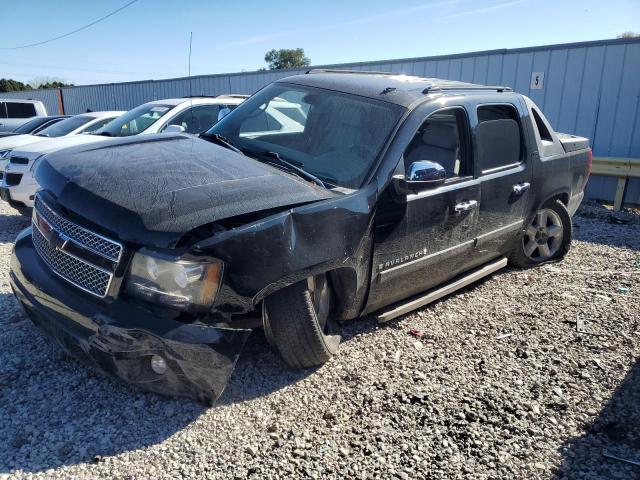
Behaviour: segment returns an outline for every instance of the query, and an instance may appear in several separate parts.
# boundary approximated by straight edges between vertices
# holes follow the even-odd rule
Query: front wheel
[[[563,258],[569,251],[572,239],[572,227],[571,218],[565,205],[559,200],[551,200],[543,205],[535,214],[518,240],[510,259],[511,264],[521,267],[528,267]]]
[[[301,282],[288,286],[265,299],[263,318],[265,333],[270,343],[276,347],[287,364],[294,368],[306,368],[323,364],[329,360],[337,351],[340,341],[340,336],[332,332],[333,324],[330,319],[331,297],[331,290],[326,275],[318,275]]]

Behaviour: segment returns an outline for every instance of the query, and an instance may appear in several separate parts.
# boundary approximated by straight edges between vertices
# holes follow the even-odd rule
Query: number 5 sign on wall
[[[539,89],[543,89],[544,83],[544,72],[532,72],[531,78],[530,89],[534,90]]]

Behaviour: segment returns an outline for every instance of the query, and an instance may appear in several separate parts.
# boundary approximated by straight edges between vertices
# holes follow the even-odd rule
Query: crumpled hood
[[[46,155],[36,169],[36,179],[47,193],[52,194],[61,206],[104,229],[115,233],[119,239],[158,247],[171,247],[190,230],[209,223],[249,213],[312,202],[333,197],[331,192],[237,153],[186,134],[160,134],[111,140],[62,150]]]

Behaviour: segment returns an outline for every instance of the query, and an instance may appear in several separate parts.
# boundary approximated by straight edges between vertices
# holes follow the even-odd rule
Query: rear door
[[[439,163],[447,173],[445,184],[439,187],[402,196],[391,187],[379,198],[375,220],[373,260],[368,312],[431,288],[449,279],[467,268],[469,254],[473,249],[480,198],[480,182],[475,178],[470,147],[469,118],[465,104],[458,104],[435,110],[436,106],[432,104],[419,109],[405,128],[410,130],[403,156],[400,160],[398,171],[405,173],[413,162],[427,160]]]
[[[530,198],[531,166],[531,152],[527,150],[525,133],[522,124],[523,106],[516,95],[502,94],[500,102],[488,102],[477,105],[473,127],[476,174],[481,182],[481,194],[476,251],[474,255],[474,264],[478,265],[498,256],[507,254],[513,246],[513,242],[520,231],[524,221]]]

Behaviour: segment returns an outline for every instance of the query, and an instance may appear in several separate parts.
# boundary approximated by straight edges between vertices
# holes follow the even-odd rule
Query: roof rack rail
[[[432,93],[440,91],[474,90],[491,91],[496,91],[500,93],[507,91],[508,92],[513,91],[513,89],[509,87],[503,86],[488,86],[471,84],[463,85],[443,85],[435,84],[428,87],[421,92],[424,94]]]
[[[392,76],[399,75],[405,75],[400,73],[379,71],[350,70],[332,69],[328,69],[318,68],[316,69],[311,69],[305,72],[305,74],[324,73],[334,73],[357,74],[361,74],[384,75]]]
[[[237,94],[219,94],[217,95],[189,95],[181,97],[183,98],[235,98],[242,99],[247,98],[251,95]]]

